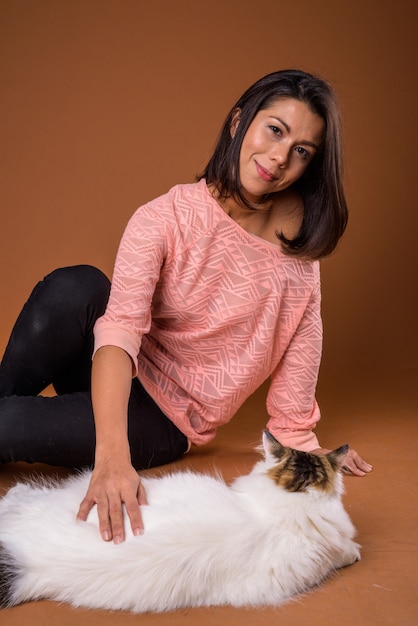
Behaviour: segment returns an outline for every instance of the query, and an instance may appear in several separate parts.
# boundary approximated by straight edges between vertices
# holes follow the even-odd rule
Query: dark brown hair
[[[240,180],[239,161],[242,143],[249,126],[258,112],[269,107],[276,99],[293,98],[305,103],[312,112],[320,116],[325,122],[324,140],[302,177],[293,184],[293,188],[301,195],[304,205],[303,219],[298,233],[293,239],[286,239],[282,233],[278,233],[279,239],[283,242],[285,251],[294,256],[316,259],[326,256],[334,250],[345,229],[347,222],[347,206],[343,186],[343,174],[340,115],[335,96],[329,84],[320,78],[299,70],[284,70],[271,73],[254,83],[239,99],[229,113],[222,128],[212,156],[203,172],[198,178],[205,178],[207,183],[214,185],[222,199],[232,197],[248,208],[257,208],[244,197]],[[231,124],[238,109],[240,113],[233,142],[231,136]],[[262,201],[269,200],[267,195]]]

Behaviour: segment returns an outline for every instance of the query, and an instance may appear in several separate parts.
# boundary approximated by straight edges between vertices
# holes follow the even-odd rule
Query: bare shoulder
[[[286,189],[275,196],[270,212],[270,225],[275,231],[283,233],[286,238],[291,239],[295,237],[298,233],[303,219],[304,207],[301,195],[292,189]]]

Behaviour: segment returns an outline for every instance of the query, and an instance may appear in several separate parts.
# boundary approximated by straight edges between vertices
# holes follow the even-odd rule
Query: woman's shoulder
[[[304,206],[302,196],[296,190],[289,188],[275,195],[270,211],[270,225],[276,232],[281,233],[289,240],[296,237],[300,229],[302,223],[304,211]]]
[[[193,183],[181,183],[173,186],[165,193],[141,205],[134,213],[129,223],[129,227],[141,229],[149,228],[173,238],[177,241],[190,242],[199,237],[211,227],[213,216],[209,206],[210,200],[205,181],[201,181]]]
[[[158,196],[144,202],[133,212],[132,219],[142,219],[147,215],[152,216],[154,215],[156,219],[165,220],[168,215],[173,215],[180,210],[185,209],[193,205],[195,200],[199,197],[203,198],[205,192],[200,183],[182,183],[174,185],[167,191]]]
[[[147,202],[138,209],[139,211],[143,210],[155,211],[159,214],[166,211],[173,213],[186,212],[208,202],[208,195],[205,180],[192,183],[180,183],[173,186],[165,193]]]
[[[156,202],[166,199],[170,202],[174,202],[184,200],[190,200],[192,201],[198,198],[207,198],[207,188],[205,180],[203,179],[192,183],[180,183],[173,186],[164,194],[153,201]]]

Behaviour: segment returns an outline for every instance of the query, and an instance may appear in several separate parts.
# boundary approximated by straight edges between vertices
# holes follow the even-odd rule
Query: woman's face
[[[263,195],[284,190],[302,176],[322,143],[324,131],[324,121],[320,116],[312,112],[304,102],[291,98],[279,98],[267,108],[259,111],[248,128],[242,143],[239,163],[242,192],[249,201],[259,201]],[[239,123],[239,111],[230,129],[233,136]]]

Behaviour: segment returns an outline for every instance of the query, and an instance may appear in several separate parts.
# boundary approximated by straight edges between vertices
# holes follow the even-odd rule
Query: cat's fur
[[[178,608],[214,605],[252,606],[275,605],[318,584],[334,569],[348,565],[360,558],[359,547],[353,540],[355,530],[341,502],[342,478],[339,471],[348,450],[347,445],[323,457],[284,448],[266,431],[263,437],[265,458],[256,464],[250,474],[238,478],[229,486],[219,478],[187,472],[172,474],[157,478],[143,478],[149,504],[141,507],[146,531],[142,536],[132,536],[126,522],[127,540],[119,545],[104,542],[99,535],[96,510],[92,511],[87,522],[76,521],[75,512],[87,489],[89,473],[55,484],[19,484],[10,490],[0,502],[0,606],[7,607],[26,601],[48,598],[83,607],[130,610],[136,612],[173,610]]]

